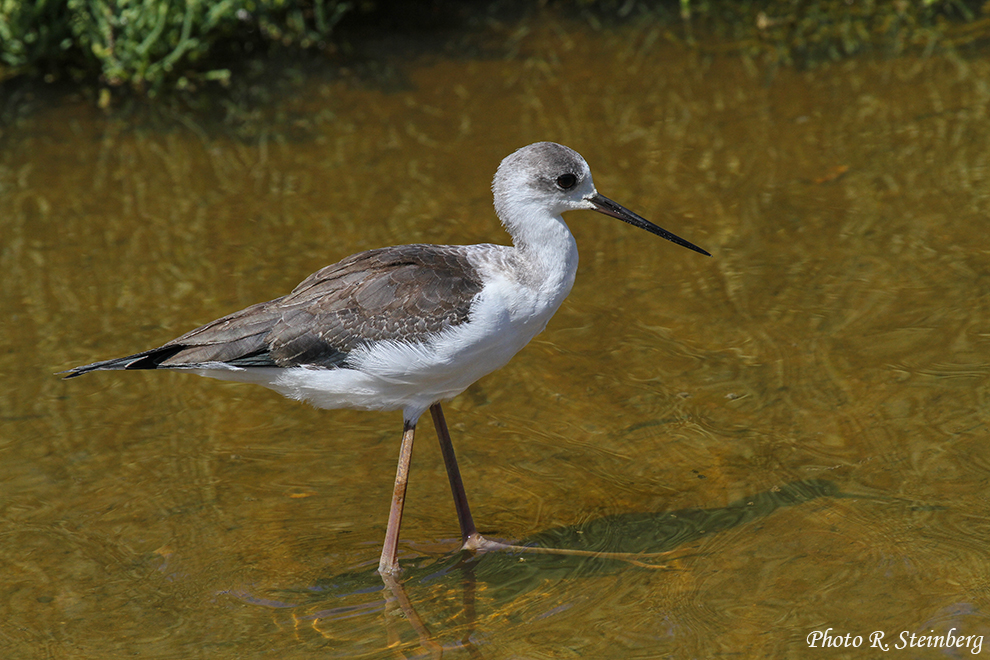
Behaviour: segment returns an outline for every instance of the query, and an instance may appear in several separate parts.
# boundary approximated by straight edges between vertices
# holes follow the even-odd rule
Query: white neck
[[[508,222],[503,217],[503,223],[511,235],[518,254],[526,264],[531,275],[536,281],[534,286],[554,301],[550,305],[555,310],[571,290],[578,266],[578,252],[575,240],[560,214],[555,215],[534,205],[519,205],[514,208],[504,209]]]

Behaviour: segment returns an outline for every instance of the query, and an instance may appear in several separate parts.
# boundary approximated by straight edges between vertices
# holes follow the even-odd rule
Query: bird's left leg
[[[397,546],[408,480],[416,423],[415,421],[404,420],[404,427],[397,470],[385,539],[382,551],[378,572],[383,575],[397,575],[400,571],[397,555]]]

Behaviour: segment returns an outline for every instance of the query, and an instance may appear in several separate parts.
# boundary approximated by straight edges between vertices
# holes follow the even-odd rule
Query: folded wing
[[[475,296],[482,288],[480,277],[467,258],[464,248],[430,245],[404,245],[358,253],[309,276],[288,295],[244,309],[201,326],[157,348],[121,358],[76,367],[66,372],[66,379],[96,370],[215,367],[222,365],[235,368],[308,366],[318,368],[346,367],[348,355],[353,349],[380,341],[421,342],[450,327],[466,322]]]

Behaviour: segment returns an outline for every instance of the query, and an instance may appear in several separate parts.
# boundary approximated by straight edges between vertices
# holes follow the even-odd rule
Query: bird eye
[[[577,181],[577,177],[573,174],[569,173],[565,173],[557,177],[556,184],[562,189],[566,190],[571,188],[575,185]]]

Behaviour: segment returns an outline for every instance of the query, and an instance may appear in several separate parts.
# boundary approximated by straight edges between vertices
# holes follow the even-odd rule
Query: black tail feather
[[[186,348],[180,345],[167,345],[125,357],[102,361],[80,366],[58,373],[65,374],[64,379],[73,378],[96,370],[122,370],[157,369],[161,363],[172,357]]]

